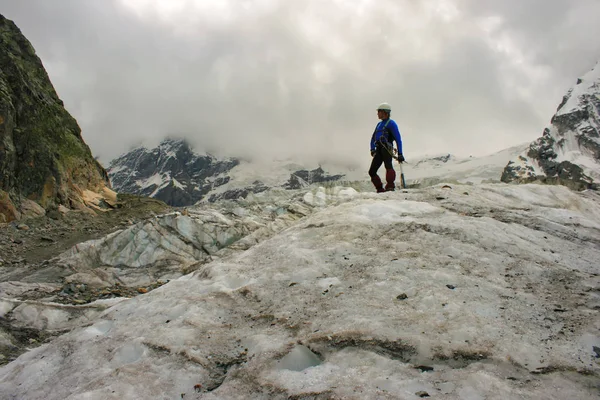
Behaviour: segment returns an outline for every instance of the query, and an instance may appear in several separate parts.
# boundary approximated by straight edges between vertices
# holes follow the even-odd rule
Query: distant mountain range
[[[174,206],[187,206],[200,201],[214,202],[223,199],[245,198],[249,193],[258,193],[274,188],[293,190],[317,184],[326,184],[334,182],[364,182],[364,190],[372,188],[367,173],[368,165],[359,170],[331,165],[309,165],[287,160],[260,162],[229,158],[219,159],[212,155],[195,152],[189,143],[180,139],[165,139],[155,148],[138,147],[112,161],[107,170],[114,189],[118,192],[136,194],[156,198]],[[429,184],[444,180],[451,181],[478,183],[486,181],[499,181],[503,170],[509,160],[524,151],[526,143],[488,156],[461,159],[449,154],[425,157],[403,165],[408,184]]]
[[[222,199],[231,199],[244,198],[250,193],[258,193],[273,187],[280,187],[284,189],[296,189],[316,183],[322,183],[344,179],[344,174],[330,175],[320,167],[305,169],[300,165],[288,162],[274,162],[267,165],[245,161],[234,158],[219,159],[211,155],[195,152],[187,141],[180,139],[165,139],[155,148],[138,147],[112,161],[107,170],[113,186],[117,192],[135,194],[159,199],[173,206],[187,206],[202,200],[213,202]]]
[[[464,183],[499,182],[529,182],[540,180],[552,183],[562,183],[578,189],[595,187],[600,179],[600,68],[598,65],[578,80],[576,85],[568,91],[541,137],[532,143],[515,146],[484,157],[457,158],[449,153],[422,158],[403,165],[407,183],[426,185],[446,180]],[[364,189],[370,188],[367,166],[359,171],[337,166],[308,165],[287,160],[259,162],[230,158],[220,159],[209,154],[198,153],[183,139],[165,139],[156,148],[139,147],[113,160],[107,170],[114,189],[118,192],[136,194],[160,199],[173,206],[186,206],[201,201],[244,198],[251,193],[259,193],[272,188],[297,189],[315,184],[323,184],[339,181],[364,182]]]

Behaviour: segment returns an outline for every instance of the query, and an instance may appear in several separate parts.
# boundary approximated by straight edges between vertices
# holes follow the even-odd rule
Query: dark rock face
[[[600,65],[596,67],[582,78],[578,79],[575,87],[569,90],[562,100],[555,115],[551,118],[551,126],[545,129],[541,137],[532,143],[527,151],[506,166],[501,177],[502,182],[530,182],[540,180],[544,182],[564,184],[573,188],[596,188],[600,177]]]
[[[89,148],[83,141],[80,128],[74,118],[66,111],[33,47],[14,23],[0,15],[0,164],[1,172],[0,185],[3,201],[1,218],[5,221],[18,217],[5,210],[13,203],[18,209],[23,198],[32,200],[45,207],[61,204],[72,207],[82,203],[82,191],[86,189],[98,192],[109,185],[107,173],[93,157]]]
[[[329,175],[320,167],[313,170],[300,170],[295,172],[291,175],[289,180],[282,186],[286,189],[299,189],[310,185],[314,183],[323,183],[337,181],[343,178],[345,175]]]
[[[200,155],[194,152],[185,140],[165,139],[155,149],[138,148],[112,161],[108,171],[114,189],[119,192],[151,197],[161,200],[172,206],[184,206],[191,205],[200,200],[213,189],[229,182],[230,178],[225,174],[240,163],[238,159],[219,160],[209,155]]]

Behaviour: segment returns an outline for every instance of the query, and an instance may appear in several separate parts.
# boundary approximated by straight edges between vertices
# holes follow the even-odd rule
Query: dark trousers
[[[371,180],[378,192],[382,192],[386,190],[395,190],[395,183],[394,183],[396,176],[393,166],[393,160],[391,152],[393,150],[389,150],[382,145],[378,145],[369,170],[369,173]],[[386,185],[384,190],[382,182],[377,173],[382,164],[385,164],[386,174]]]

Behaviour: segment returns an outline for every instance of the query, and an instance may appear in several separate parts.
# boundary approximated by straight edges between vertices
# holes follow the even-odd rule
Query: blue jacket
[[[397,145],[398,153],[402,155],[402,143],[400,133],[397,125],[395,121],[388,118],[388,119],[380,121],[377,125],[371,139],[370,146],[370,150],[375,150],[377,145],[377,144],[381,143],[386,145],[393,146],[393,141],[395,141]]]

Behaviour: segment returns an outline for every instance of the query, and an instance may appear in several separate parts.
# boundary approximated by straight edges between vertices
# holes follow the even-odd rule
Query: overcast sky
[[[402,134],[407,160],[419,155],[448,152],[461,156],[482,155],[538,138],[567,90],[600,59],[600,0],[133,0],[0,0],[0,12],[19,26],[41,58],[60,97],[82,127],[84,139],[104,164],[141,142],[152,146],[168,134],[188,137],[202,150],[268,157],[312,155],[352,161],[368,159],[368,142],[377,120],[375,109],[380,102],[389,101]]]

